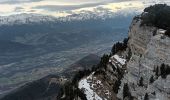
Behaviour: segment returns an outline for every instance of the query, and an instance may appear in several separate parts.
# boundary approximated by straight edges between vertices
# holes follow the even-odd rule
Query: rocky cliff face
[[[133,20],[131,26],[130,25],[129,36],[129,44],[128,42],[129,47],[131,50],[133,54],[133,55],[141,57],[141,61],[142,59],[142,57],[148,61],[149,63],[152,62],[152,64],[147,66],[150,66],[150,68],[157,65],[162,64],[160,63],[170,64],[170,38],[164,35],[165,31],[166,30],[156,28],[156,27],[145,26],[141,26],[141,22],[140,18],[138,18]]]
[[[169,100],[170,98],[170,79],[169,75],[166,79],[162,79],[161,77],[156,78],[152,85],[151,83],[150,85],[150,79],[152,75],[155,77],[154,75],[155,75],[154,71],[157,65],[158,66],[159,66],[163,63],[169,65],[170,65],[170,37],[169,37],[164,34],[166,30],[160,29],[156,27],[150,26],[141,25],[141,21],[140,16],[134,18],[131,24],[129,31],[129,35],[128,48],[131,50],[132,54],[131,58],[129,62],[127,62],[127,73],[124,77],[122,81],[122,87],[124,83],[128,83],[132,94],[135,98],[139,100],[143,100],[146,92],[147,93],[148,93],[151,100],[155,99],[164,100]],[[143,80],[144,86],[139,86],[139,82],[142,76]],[[123,97],[121,96],[123,88],[119,89],[118,97],[121,97],[119,98]]]
[[[92,86],[91,91],[95,93],[96,93],[96,95],[102,98],[105,97],[101,94],[101,90],[107,89],[107,91],[111,94],[109,95],[117,94],[117,98],[113,99],[113,97],[109,96],[108,96],[107,100],[117,100],[118,98],[121,100],[170,100],[170,75],[166,75],[168,76],[166,78],[162,78],[160,70],[160,66],[163,64],[170,65],[170,37],[166,36],[165,34],[166,30],[161,29],[152,25],[148,26],[146,25],[142,25],[142,21],[143,21],[141,17],[143,15],[141,15],[134,18],[130,26],[128,35],[129,39],[128,41],[127,48],[122,49],[118,47],[116,48],[116,45],[114,49],[120,49],[119,51],[113,50],[113,51],[108,63],[107,64],[104,68],[98,67],[99,68],[93,73],[97,73],[97,70],[101,70],[104,74],[99,73],[100,77],[104,77],[104,81],[96,75],[93,75],[93,77],[97,77],[100,82],[108,85],[100,86],[104,89],[99,88],[100,92],[96,92],[95,88],[93,88],[94,83]],[[124,89],[125,84],[127,84],[129,93]],[[158,70],[159,75],[156,75],[156,71],[155,70],[158,65],[159,71]],[[88,100],[92,100],[88,97],[90,95],[85,92],[86,95]],[[85,86],[79,89],[84,89],[88,90],[89,89]],[[81,83],[84,78],[80,80],[80,84]],[[92,84],[89,82],[84,82],[84,84],[87,83]],[[121,75],[122,73],[123,77],[122,79]],[[116,89],[118,89],[118,94],[116,90]],[[86,78],[85,76],[85,79],[88,79],[88,77]],[[121,82],[118,81],[121,80]]]

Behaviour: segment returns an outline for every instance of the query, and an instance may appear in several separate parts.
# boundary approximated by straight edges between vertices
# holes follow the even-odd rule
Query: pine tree
[[[156,69],[156,73],[155,74],[158,78],[159,74],[159,69],[157,65]]]
[[[141,77],[139,81],[139,86],[144,86],[143,81],[143,77]]]
[[[127,83],[125,83],[123,89],[123,98],[127,97],[131,97],[131,92],[130,94],[129,88]]]
[[[150,78],[150,83],[153,83],[154,81],[154,79],[153,74]]]
[[[113,87],[113,91],[116,93],[118,93],[119,87],[121,84],[121,80],[117,80],[114,85]]]
[[[167,31],[166,30],[165,35],[169,36],[170,38],[170,26]]]
[[[161,74],[161,76],[162,78],[166,78],[166,68],[164,63],[163,63],[160,68]]]
[[[144,97],[144,100],[149,100],[149,97],[147,92]]]

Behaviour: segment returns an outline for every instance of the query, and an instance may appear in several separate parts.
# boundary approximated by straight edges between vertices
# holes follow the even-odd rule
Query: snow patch
[[[158,33],[163,34],[167,31],[163,29],[158,29]]]
[[[126,63],[126,59],[121,58],[117,55],[112,56],[119,62],[123,65]]]
[[[126,59],[124,59],[117,55],[112,56],[109,60],[109,62],[113,63],[111,64],[115,66],[116,64],[118,68],[119,67],[120,67],[126,64]]]
[[[90,85],[85,77],[84,79],[83,79],[79,82],[78,87],[79,89],[83,89],[85,94],[86,94],[86,96],[87,100],[102,100],[102,98],[101,98],[91,89]],[[88,75],[88,78],[92,78],[91,74],[89,77]]]

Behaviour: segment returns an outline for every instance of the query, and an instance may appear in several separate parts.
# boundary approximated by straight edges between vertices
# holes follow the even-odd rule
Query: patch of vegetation
[[[133,98],[130,91],[129,87],[127,83],[125,83],[123,89],[123,99],[126,100],[133,100]],[[128,99],[125,99],[126,98]]]
[[[116,93],[118,93],[119,88],[121,84],[121,79],[123,79],[118,77],[118,81],[117,79],[113,87],[113,91]]]
[[[170,66],[168,65],[162,64],[160,68],[161,76],[162,78],[166,78],[168,74],[169,76],[170,73]]]
[[[141,16],[142,22],[141,26],[142,25],[153,26],[167,30],[169,27],[170,29],[170,6],[169,6],[165,4],[158,4],[154,5],[144,9],[144,11],[145,13]]]
[[[155,5],[154,5],[144,9],[144,15],[143,13],[141,17],[142,21],[141,26],[145,25],[148,26],[153,26],[163,29],[168,30],[165,32],[165,36],[166,34],[169,38],[170,36],[170,6],[169,6],[165,4],[157,4]]]
[[[86,96],[83,92],[83,91],[78,88],[78,83],[80,80],[82,78],[86,76],[90,75],[91,71],[89,70],[82,70],[84,71],[80,71],[73,77],[72,81],[68,82],[65,83],[61,89],[57,98],[57,100],[78,100],[78,98],[81,98],[81,100],[87,100]]]
[[[153,83],[155,80],[153,74],[150,78],[150,83]]]
[[[129,39],[127,38],[126,38],[122,41],[124,42],[118,42],[114,44],[111,51],[113,56],[115,54],[117,53],[117,52],[125,50],[127,48],[127,44]]]
[[[149,97],[147,92],[144,97],[144,100],[149,100]]]
[[[98,68],[102,68],[106,69],[107,65],[109,61],[110,56],[106,54],[104,54],[101,58],[101,59],[98,65]]]
[[[170,36],[170,28],[168,28],[169,29],[165,32],[165,36],[166,34],[169,38]]]
[[[140,84],[138,85],[143,87],[144,85],[143,81],[143,77],[140,77],[139,83]]]
[[[155,74],[158,78],[159,74],[159,67],[157,65]]]
[[[132,52],[130,48],[129,48],[127,56],[126,55],[127,63],[129,61],[132,55]]]
[[[164,63],[162,64],[161,65],[161,66],[156,68],[156,70],[155,74],[158,78],[160,76],[165,79],[167,76],[168,75],[170,75],[170,66],[169,65],[165,65]]]
[[[59,94],[57,98],[57,100],[78,100],[78,98],[81,98],[81,100],[87,100],[86,96],[83,92],[82,90],[81,90],[72,83],[71,82],[67,82],[67,84],[66,82],[60,91]]]

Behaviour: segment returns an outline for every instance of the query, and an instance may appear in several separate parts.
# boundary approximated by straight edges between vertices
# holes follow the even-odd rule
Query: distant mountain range
[[[97,9],[93,11],[89,11],[83,10],[81,12],[77,13],[73,13],[65,17],[56,17],[45,15],[37,14],[33,14],[35,13],[29,14],[25,13],[13,15],[7,16],[0,16],[0,25],[7,25],[20,24],[37,23],[37,22],[42,23],[59,22],[76,21],[90,20],[91,19],[96,20],[101,19],[99,20],[104,20],[109,18],[120,17],[120,16],[123,17],[132,16],[136,14],[140,13],[140,10],[134,9],[129,9],[129,10],[127,9],[123,11],[119,12],[114,12],[107,10],[109,9],[99,8],[95,8]]]

